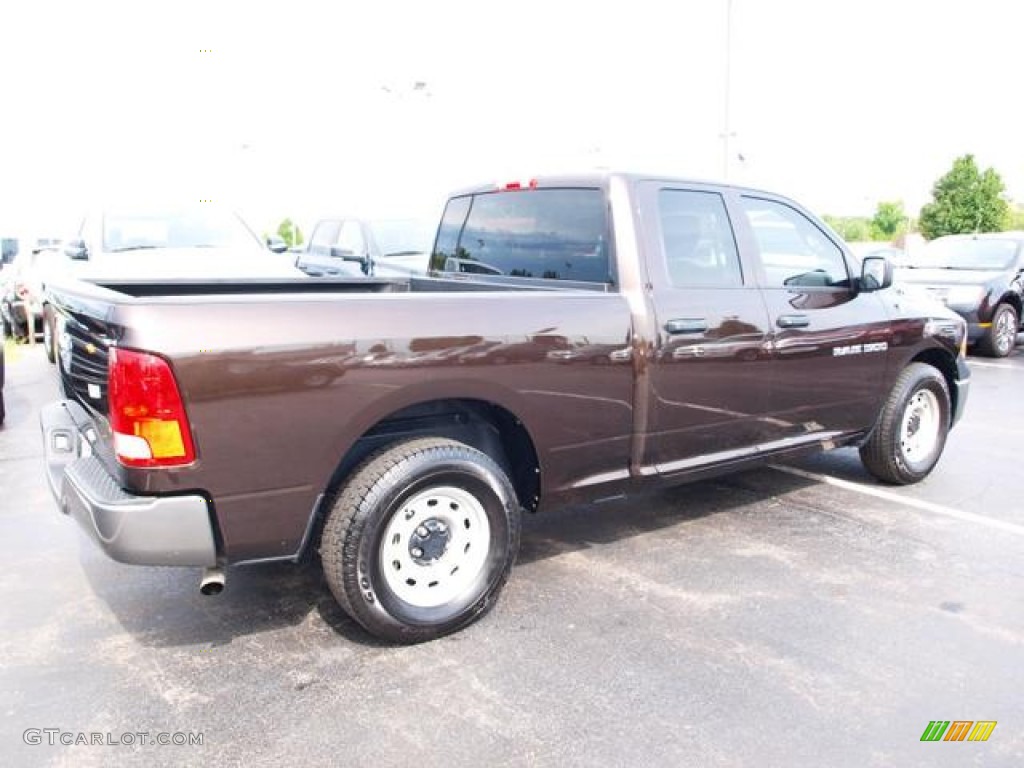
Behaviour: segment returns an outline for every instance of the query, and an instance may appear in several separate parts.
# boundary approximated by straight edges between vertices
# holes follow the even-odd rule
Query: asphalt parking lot
[[[330,764],[352,766],[686,765],[703,766],[1018,766],[1024,764],[1024,450],[1024,347],[1003,362],[974,358],[971,400],[935,474],[919,486],[889,490],[872,482],[849,449],[621,503],[574,508],[527,520],[520,559],[498,606],[485,620],[450,638],[406,649],[378,645],[342,614],[330,596],[315,565],[237,568],[230,572],[226,592],[214,599],[198,595],[198,571],[124,566],[108,561],[54,506],[45,483],[36,419],[39,406],[56,396],[55,380],[40,348],[19,347],[7,360],[7,424],[0,431],[0,714],[0,763],[6,766],[219,765]],[[998,721],[987,742],[920,742],[921,735],[931,720]],[[201,734],[202,745],[141,744],[161,734]],[[81,735],[102,734],[103,744],[63,744]]]

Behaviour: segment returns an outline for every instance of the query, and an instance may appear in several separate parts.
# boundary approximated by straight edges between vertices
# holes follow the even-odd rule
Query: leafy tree
[[[303,242],[303,237],[300,227],[289,218],[285,218],[280,224],[278,228],[277,233],[285,242],[290,247],[301,245]]]
[[[875,214],[871,221],[872,239],[891,241],[907,227],[907,217],[904,211],[902,201],[883,201],[878,203]]]
[[[1004,227],[1007,230],[1019,231],[1024,230],[1024,205],[1019,204],[1008,209],[1007,216]]]
[[[844,240],[854,242],[871,240],[871,223],[867,218],[861,217],[839,217],[826,214],[823,218]]]
[[[929,239],[948,234],[1000,231],[1007,218],[1008,204],[1003,197],[1004,187],[1002,179],[994,169],[990,168],[981,173],[971,153],[955,159],[951,170],[935,182],[932,192],[933,200],[922,208],[919,222],[922,234]]]

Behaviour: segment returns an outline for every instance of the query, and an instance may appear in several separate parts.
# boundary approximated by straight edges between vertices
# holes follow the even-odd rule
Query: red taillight
[[[168,363],[156,355],[124,349],[111,348],[109,353],[108,386],[109,415],[117,458],[123,465],[133,467],[150,467],[184,465],[194,461],[195,455],[188,421],[174,376]]]
[[[24,300],[28,298],[29,294],[29,290],[28,286],[22,283],[15,283],[15,293],[19,299]]]

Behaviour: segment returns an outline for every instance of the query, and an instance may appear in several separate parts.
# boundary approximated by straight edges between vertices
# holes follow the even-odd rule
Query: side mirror
[[[289,247],[283,238],[275,235],[266,238],[266,245],[269,250],[278,254],[283,253],[289,250]]]
[[[860,291],[865,292],[871,292],[883,290],[891,286],[893,282],[893,266],[885,256],[868,256],[863,259],[860,280]]]
[[[367,255],[356,255],[353,251],[334,246],[330,250],[330,254],[332,258],[339,258],[344,261],[358,263],[364,274],[368,274],[370,265],[370,261]]]
[[[64,245],[64,253],[69,259],[76,260],[89,260],[88,250],[84,241],[80,239],[70,239]]]

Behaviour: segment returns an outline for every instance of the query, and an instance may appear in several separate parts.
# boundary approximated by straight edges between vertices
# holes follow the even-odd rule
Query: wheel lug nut
[[[423,556],[423,550],[418,547],[411,548],[412,557],[419,558]]]
[[[446,532],[447,528],[447,527],[444,523],[440,522],[437,525],[437,532],[442,534]]]
[[[421,525],[416,529],[416,533],[419,537],[424,538],[429,537],[429,532],[426,527]]]

